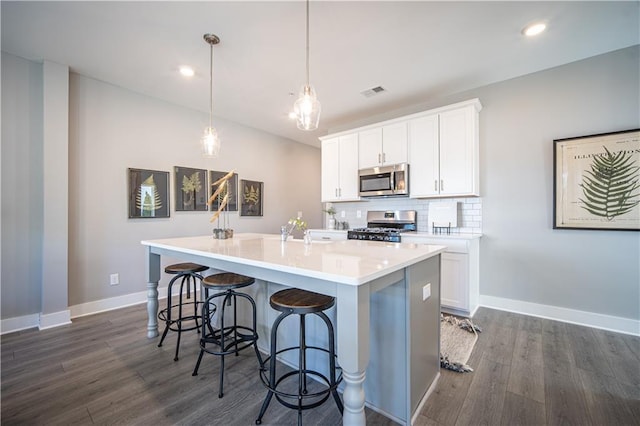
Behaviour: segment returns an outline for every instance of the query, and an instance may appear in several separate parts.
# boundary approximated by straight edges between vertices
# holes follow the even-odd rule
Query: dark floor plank
[[[542,336],[541,332],[533,332],[520,329],[517,333],[512,362],[508,382],[507,390],[513,393],[533,400],[543,404],[545,400],[544,380],[544,376],[540,373],[543,369],[542,340]]]
[[[578,369],[579,376],[582,386],[585,390],[585,397],[592,423],[598,425],[610,424],[617,425],[637,425],[640,421],[640,417],[635,417],[621,383],[615,378],[610,376],[586,370]],[[640,390],[636,390],[636,403],[640,403],[639,394]]]
[[[640,339],[632,339],[628,336],[603,330],[593,330],[593,333],[606,356],[609,367],[618,381],[640,388],[640,352],[636,351],[635,347],[640,345]]]
[[[546,425],[544,404],[518,394],[507,391],[506,394],[501,421],[500,424],[506,426],[533,426]]]
[[[494,425],[499,424],[501,420],[509,371],[509,366],[492,360],[485,351],[482,357],[477,369],[473,374],[473,378],[466,397],[455,425],[485,424],[488,425]]]
[[[421,413],[427,418],[443,425],[454,425],[460,413],[460,410],[467,396],[471,382],[473,378],[473,374],[463,374],[446,370],[441,370],[441,374],[436,387],[429,397]]]

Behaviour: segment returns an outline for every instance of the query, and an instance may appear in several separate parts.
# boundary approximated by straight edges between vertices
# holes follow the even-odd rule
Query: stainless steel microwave
[[[409,165],[406,163],[370,168],[359,170],[359,196],[364,197],[406,196],[409,196]]]

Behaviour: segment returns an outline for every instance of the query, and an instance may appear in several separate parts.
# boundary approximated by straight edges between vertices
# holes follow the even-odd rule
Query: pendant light
[[[306,84],[301,88],[300,96],[294,104],[294,112],[296,116],[298,129],[310,131],[318,128],[319,121],[321,110],[321,106],[318,100],[314,89],[309,82],[309,0],[306,3]]]
[[[202,151],[203,157],[214,158],[218,156],[220,149],[220,142],[217,131],[213,126],[213,46],[219,43],[220,41],[219,37],[213,34],[205,34],[204,39],[210,46],[210,107],[209,126],[204,130],[204,134],[201,140]]]

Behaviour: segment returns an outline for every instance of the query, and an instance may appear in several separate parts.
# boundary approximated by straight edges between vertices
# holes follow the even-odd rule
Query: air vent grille
[[[386,91],[386,89],[381,86],[377,86],[360,92],[362,95],[368,98],[377,95]]]

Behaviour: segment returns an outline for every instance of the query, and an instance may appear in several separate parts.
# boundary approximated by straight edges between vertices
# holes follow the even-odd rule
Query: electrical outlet
[[[119,283],[119,274],[117,273],[113,273],[115,274],[110,274],[110,284],[111,286],[118,285]]]
[[[341,218],[345,218],[346,216],[346,211],[342,210],[341,213]]]
[[[356,212],[356,216],[357,218],[361,218],[362,214],[361,215],[361,210],[357,210]]]
[[[302,211],[298,211],[297,213],[297,217],[300,218],[302,218]]]
[[[430,297],[431,293],[431,284],[429,283],[425,285],[424,284],[422,291],[422,293],[423,301],[427,300]]]

